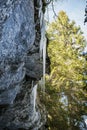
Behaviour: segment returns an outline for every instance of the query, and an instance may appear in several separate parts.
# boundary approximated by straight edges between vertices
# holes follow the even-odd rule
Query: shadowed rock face
[[[36,109],[37,110],[33,111],[33,108],[35,104],[33,104],[34,92],[32,92],[33,90],[33,86],[38,79],[42,76],[42,63],[40,63],[39,56],[39,46],[41,35],[40,28],[40,24],[39,11],[35,8],[39,7],[38,4],[40,0],[35,0],[35,4],[32,0],[0,0],[0,130],[30,130],[37,130],[41,127],[43,123],[40,121],[42,117],[41,116],[40,111],[37,104],[36,105]],[[31,85],[32,83],[33,81],[33,85]],[[37,22],[38,19],[38,24]]]

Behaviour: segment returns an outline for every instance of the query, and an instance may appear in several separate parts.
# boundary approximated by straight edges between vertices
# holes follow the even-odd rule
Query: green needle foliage
[[[85,110],[85,106],[81,104],[87,99],[87,95],[85,90],[83,90],[85,85],[84,79],[85,80],[87,80],[87,77],[85,73],[86,61],[84,57],[82,54],[85,47],[85,40],[82,34],[83,34],[80,28],[76,26],[74,21],[70,21],[68,17],[64,11],[60,11],[57,19],[49,25],[49,27],[47,31],[47,35],[49,39],[48,51],[48,55],[50,59],[51,64],[50,65],[50,71],[51,69],[50,75],[47,75],[46,78],[46,90],[45,103],[48,113],[48,121],[49,129],[52,130],[78,130],[78,127],[77,127],[79,123],[75,124],[77,120],[77,123],[81,118],[81,114],[83,114]],[[64,94],[67,98],[66,104],[65,105],[62,101],[61,103],[61,96],[64,91]]]
[[[69,18],[68,17],[64,11],[61,11],[58,16],[58,17],[55,22],[51,23],[47,32],[49,40],[48,53],[51,63],[50,67],[51,69],[51,73],[49,79],[52,85],[57,87],[57,89],[63,88],[65,86],[68,90],[68,88],[77,86],[79,87],[83,85],[81,81],[82,81],[83,77],[84,66],[85,62],[84,58],[81,55],[81,54],[84,49],[85,45],[85,41],[80,28],[76,26],[74,21],[70,22]]]

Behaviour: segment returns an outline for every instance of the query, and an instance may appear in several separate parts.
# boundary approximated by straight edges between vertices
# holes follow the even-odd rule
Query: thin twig
[[[52,3],[52,9],[55,16],[58,17],[58,16],[55,11],[54,7],[54,3],[53,0],[51,1]]]

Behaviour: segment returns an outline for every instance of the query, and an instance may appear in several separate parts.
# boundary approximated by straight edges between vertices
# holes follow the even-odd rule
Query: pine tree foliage
[[[81,115],[84,115],[87,111],[87,106],[85,106],[85,102],[87,98],[87,94],[86,89],[83,88],[87,88],[87,85],[85,81],[87,81],[86,66],[87,66],[86,59],[82,54],[85,47],[85,40],[83,36],[83,34],[80,28],[81,27],[77,27],[74,21],[70,21],[68,17],[64,11],[60,11],[57,19],[49,25],[47,32],[47,36],[49,39],[48,50],[48,54],[50,61],[50,70],[51,70],[50,74],[46,76],[46,93],[44,99],[44,103],[47,109],[48,113],[47,123],[48,127],[49,130],[79,130],[79,123],[81,120]],[[64,99],[60,98],[64,96]],[[61,99],[65,101],[61,102]]]
[[[84,64],[85,64],[84,61],[85,61],[81,54],[84,49],[85,45],[85,41],[80,28],[76,26],[74,21],[70,22],[69,18],[68,17],[64,11],[61,11],[59,14],[57,19],[56,20],[56,21],[49,25],[48,34],[49,40],[48,53],[51,63],[51,70],[50,79],[53,86],[57,86],[59,88],[65,86],[68,88],[68,87],[72,87],[72,88],[76,86],[77,87],[78,85],[78,87],[83,85],[83,83],[81,82],[83,78]]]

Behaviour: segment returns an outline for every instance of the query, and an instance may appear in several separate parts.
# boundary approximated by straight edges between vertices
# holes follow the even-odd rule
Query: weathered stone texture
[[[24,129],[25,130],[29,129],[34,130],[38,130],[40,126],[42,126],[41,118],[42,118],[39,110],[37,104],[36,105],[36,110],[34,113],[33,108],[34,107],[33,100],[33,94],[32,96],[33,86],[32,87],[31,84],[35,85],[35,83],[42,75],[42,63],[40,62],[39,55],[39,47],[41,35],[40,34],[40,24],[39,9],[39,5],[38,7],[39,0],[34,2],[33,0],[0,0],[0,130],[20,130]],[[37,22],[38,19],[38,24]]]

